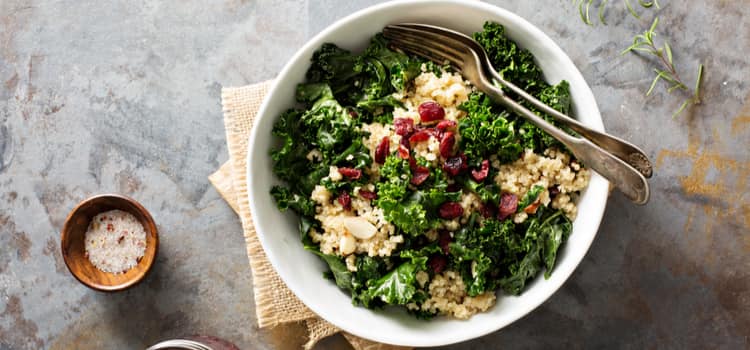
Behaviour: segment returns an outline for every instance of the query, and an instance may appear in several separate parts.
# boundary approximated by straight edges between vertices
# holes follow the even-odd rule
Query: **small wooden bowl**
[[[106,292],[114,292],[124,290],[138,283],[147,275],[155,260],[158,248],[158,235],[155,223],[148,211],[141,204],[130,198],[115,194],[103,194],[88,198],[77,205],[68,216],[64,224],[61,234],[61,245],[63,258],[69,270],[78,281],[93,289]],[[135,216],[143,226],[146,233],[146,249],[143,257],[137,265],[124,273],[116,274],[105,272],[96,268],[85,255],[85,233],[91,220],[97,214],[118,208]]]

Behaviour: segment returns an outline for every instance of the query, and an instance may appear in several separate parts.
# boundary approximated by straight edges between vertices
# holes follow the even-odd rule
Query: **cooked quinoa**
[[[306,103],[307,111],[287,111],[273,129],[275,134],[285,140],[282,147],[273,151],[275,173],[290,185],[271,190],[281,210],[291,208],[301,216],[302,237],[308,249],[321,256],[328,265],[335,284],[350,293],[355,303],[367,307],[400,304],[419,317],[445,316],[464,319],[494,306],[498,290],[519,295],[528,281],[544,270],[547,277],[553,270],[557,252],[570,233],[577,213],[576,201],[589,182],[590,172],[558,143],[526,121],[494,105],[458,73],[387,50],[383,37],[376,37],[362,56],[355,56],[334,46],[325,46],[315,54],[308,76],[311,81],[298,87],[298,101]],[[390,88],[370,84],[367,72],[338,88],[335,70],[351,57],[367,67],[377,55],[380,64],[397,64],[385,70],[390,76]],[[533,86],[545,89],[546,103],[565,113],[570,105],[566,82],[550,86],[529,67]],[[483,43],[482,35],[502,35],[497,24],[489,24],[477,38]],[[336,57],[337,67],[327,64],[328,57]],[[375,102],[373,90],[381,94]],[[524,67],[536,66],[528,61]]]

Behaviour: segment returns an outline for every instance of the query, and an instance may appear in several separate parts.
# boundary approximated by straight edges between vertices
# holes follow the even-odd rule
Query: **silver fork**
[[[502,84],[507,82],[488,64],[489,60],[483,49],[472,39],[460,33],[439,27],[417,24],[387,25],[383,31],[384,36],[391,41],[392,46],[441,64],[448,62],[473,84],[495,101],[518,113],[565,145],[573,154],[585,164],[609,180],[628,198],[636,204],[644,204],[648,202],[650,192],[646,177],[651,175],[651,165],[644,153],[634,146],[615,137],[589,129],[573,119],[552,109],[515,86],[508,88],[525,98],[530,97],[529,102],[546,112],[554,111],[553,115],[585,138],[581,138],[572,136],[554,126],[536,114],[530,111],[508,96],[499,88],[492,84],[488,74]],[[622,159],[631,160],[644,171],[639,171]],[[601,142],[606,150],[591,141],[588,137]],[[474,43],[468,46],[466,39]],[[459,36],[465,39],[456,40]],[[623,159],[619,158],[616,154],[621,155]]]

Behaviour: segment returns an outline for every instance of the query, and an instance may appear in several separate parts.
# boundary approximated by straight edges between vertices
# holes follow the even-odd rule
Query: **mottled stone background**
[[[205,178],[227,158],[219,99],[220,86],[240,85],[271,79],[299,46],[334,20],[368,5],[373,1],[65,1],[0,0],[0,349],[136,349],[166,338],[197,333],[219,335],[247,349],[296,348],[304,341],[301,327],[260,331],[255,324],[251,280],[238,219]],[[662,0],[660,32],[670,39],[677,64],[686,80],[693,81],[698,61],[705,64],[704,104],[673,120],[670,116],[680,103],[681,94],[667,95],[661,86],[650,98],[643,97],[652,76],[649,60],[619,53],[636,33],[649,25],[652,13],[639,20],[627,16],[621,1],[610,1],[607,25],[585,26],[569,0],[492,1],[516,12],[543,29],[566,50],[593,88],[609,131],[642,146],[657,164],[651,203],[637,208],[617,193],[612,196],[596,242],[569,282],[543,306],[511,327],[452,349],[517,348],[747,348],[750,344],[750,155],[750,64],[750,0]],[[69,275],[59,254],[59,230],[68,211],[85,196],[112,191],[133,196],[151,210],[161,231],[161,245],[156,268],[143,284],[122,294],[102,294],[85,288]],[[319,348],[346,349],[339,337],[324,342]]]

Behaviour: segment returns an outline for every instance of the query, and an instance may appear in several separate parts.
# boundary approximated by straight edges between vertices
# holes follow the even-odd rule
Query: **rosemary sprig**
[[[584,23],[589,25],[593,25],[590,15],[591,6],[594,6],[594,0],[573,0],[574,4],[578,5],[580,16]],[[605,25],[607,24],[604,16],[604,12],[609,0],[601,0],[596,7],[598,7],[598,17],[601,23]],[[654,7],[658,9],[660,8],[657,0],[650,1],[644,0],[638,0],[638,4],[643,8],[649,8]],[[637,19],[640,19],[640,16],[631,4],[630,0],[624,0],[624,5],[630,14]]]
[[[702,80],[703,70],[703,64],[699,64],[695,86],[692,90],[683,82],[673,62],[673,57],[671,49],[668,42],[664,41],[662,47],[657,46],[654,40],[659,19],[656,16],[651,27],[642,34],[636,35],[633,40],[633,44],[626,49],[622,51],[623,55],[629,52],[638,53],[656,56],[663,68],[654,68],[656,75],[651,84],[646,94],[648,96],[652,93],[657,83],[661,80],[665,81],[669,86],[666,92],[671,93],[676,90],[681,90],[690,93],[690,97],[685,100],[673,115],[674,117],[680,114],[685,108],[691,104],[697,105],[701,103],[700,89]]]

